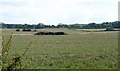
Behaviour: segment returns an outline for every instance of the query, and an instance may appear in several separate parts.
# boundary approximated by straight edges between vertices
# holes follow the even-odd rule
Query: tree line
[[[106,22],[100,23],[96,23],[92,22],[94,23],[84,24],[69,24],[71,25],[59,23],[57,26],[53,25],[46,25],[42,23],[38,23],[37,25],[33,24],[34,25],[26,24],[6,24],[2,22],[1,23],[2,28],[12,28],[25,29],[36,29],[49,28],[68,28],[81,29],[101,29],[109,27],[114,28],[120,28],[120,21],[117,21],[113,22]]]

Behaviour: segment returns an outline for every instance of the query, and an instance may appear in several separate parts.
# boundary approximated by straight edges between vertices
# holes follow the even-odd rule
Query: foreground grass
[[[15,35],[13,39],[13,44],[11,47],[11,55],[15,53],[16,53],[20,54],[24,52],[25,48],[23,47],[28,46],[26,45],[30,43],[27,41],[34,41],[34,45],[28,50],[31,52],[27,52],[26,55],[28,61],[30,61],[30,63],[26,68],[46,69],[67,69],[65,68],[74,69],[86,68],[93,69],[98,69],[102,68],[104,69],[113,68],[117,68],[118,66],[117,62],[118,60],[118,34],[115,32],[110,33],[105,32],[107,33],[95,33],[79,34],[75,34],[58,36],[54,35],[55,36],[46,35],[46,36],[24,35]],[[26,58],[23,59],[26,60]],[[7,39],[7,34],[6,37]]]

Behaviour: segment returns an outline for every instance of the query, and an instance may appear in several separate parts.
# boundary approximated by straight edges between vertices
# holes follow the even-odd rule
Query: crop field
[[[67,33],[67,35],[34,35],[36,32],[21,32],[23,31],[17,32],[15,30],[17,29],[3,29],[2,31],[4,35],[6,40],[8,39],[10,34],[13,32],[14,32],[14,35],[12,40],[11,51],[11,55],[18,54],[22,54],[25,50],[25,48],[29,45],[30,41],[34,41],[33,42],[32,46],[31,46],[23,59],[23,62],[29,61],[29,64],[24,68],[30,69],[34,69],[32,68],[39,69],[109,69],[114,69],[118,68],[118,32],[116,31],[95,32],[84,32],[80,30],[69,29],[65,29],[62,28],[58,29],[39,29],[36,31],[38,32],[41,31],[53,31],[51,32],[61,31]]]

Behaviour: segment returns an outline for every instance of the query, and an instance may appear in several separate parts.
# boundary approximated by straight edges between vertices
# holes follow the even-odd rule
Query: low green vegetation
[[[114,31],[114,29],[110,27],[107,27],[105,31]]]
[[[26,31],[30,32],[32,30],[30,29],[24,29],[21,31]]]
[[[11,69],[21,69],[25,67],[28,63],[25,64],[24,62],[26,61],[23,60],[22,59],[26,53],[28,49],[32,44],[32,43],[31,41],[28,47],[27,47],[23,53],[24,54],[19,54],[19,55],[15,53],[11,55],[10,52],[11,54],[11,45],[13,36],[13,32],[5,43],[6,38],[5,40],[4,35],[2,37],[2,63],[1,61],[2,65],[2,68],[0,69],[7,71],[9,71]]]
[[[75,30],[86,31],[92,31],[90,32],[99,31],[105,31],[105,29],[77,29]]]
[[[16,29],[16,31],[21,31],[18,29]]]
[[[12,43],[10,53],[11,51],[10,55],[11,57],[14,53],[18,53],[16,54],[21,55],[26,49],[27,45],[29,45],[29,41],[34,41],[34,43],[24,57],[22,58],[24,63],[26,62],[24,61],[29,61],[29,64],[24,68],[30,69],[28,68],[35,69],[114,69],[118,68],[118,33],[115,31],[94,32],[86,32],[79,30],[69,29],[65,29],[61,28],[63,29],[38,29],[37,32],[17,32],[13,29],[9,30],[7,29],[3,29],[3,33],[6,39],[8,39],[9,33],[13,32],[14,30],[14,38],[12,39]],[[39,36],[33,35],[36,33],[41,31],[45,31],[54,32],[64,31],[62,32],[68,33],[68,35],[49,35]]]
[[[108,27],[104,29],[76,29],[76,30],[88,32],[98,32],[111,31],[119,31],[119,29],[115,28]]]
[[[63,32],[39,32],[37,33],[33,34],[35,35],[65,35],[65,33]]]

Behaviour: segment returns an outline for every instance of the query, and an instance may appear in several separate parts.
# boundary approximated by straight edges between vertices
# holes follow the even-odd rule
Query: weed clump
[[[10,53],[10,47],[12,42],[13,34],[14,33],[12,33],[9,38],[6,44],[5,41],[4,36],[2,36],[2,69],[8,69],[6,70],[15,69],[21,68],[19,69],[23,68],[22,64],[23,66],[22,62],[23,64],[22,59],[28,50],[29,47],[31,47],[31,46],[33,42],[30,42],[29,46],[27,48],[26,46],[26,49],[23,54],[19,55],[15,55],[17,54],[11,56]]]

